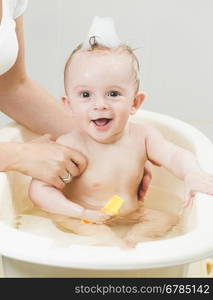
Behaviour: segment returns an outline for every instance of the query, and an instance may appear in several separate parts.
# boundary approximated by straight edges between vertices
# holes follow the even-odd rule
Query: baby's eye
[[[81,92],[80,95],[81,97],[86,98],[90,97],[90,93],[85,91],[83,92]]]
[[[111,97],[116,97],[120,95],[121,94],[117,91],[111,91],[106,94]]]

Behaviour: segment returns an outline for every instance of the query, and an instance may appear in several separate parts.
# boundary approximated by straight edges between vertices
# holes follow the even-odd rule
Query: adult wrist
[[[17,171],[19,170],[19,166],[21,166],[21,155],[24,143],[18,142],[4,142],[0,143],[0,171],[4,172],[11,171]]]

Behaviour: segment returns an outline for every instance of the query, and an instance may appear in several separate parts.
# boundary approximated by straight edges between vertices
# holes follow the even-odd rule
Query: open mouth
[[[109,121],[112,121],[112,119],[108,118],[99,118],[91,121],[96,125],[96,126],[102,128],[100,127],[104,127],[111,122]]]

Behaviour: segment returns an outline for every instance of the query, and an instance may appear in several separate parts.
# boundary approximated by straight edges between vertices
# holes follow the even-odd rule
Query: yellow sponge
[[[120,197],[116,195],[114,195],[111,199],[101,210],[102,211],[109,214],[113,215],[117,215],[119,211],[121,206],[122,206],[124,200]]]
[[[92,222],[84,219],[81,219],[81,223],[84,224],[92,224]]]
[[[114,195],[110,200],[101,210],[101,211],[112,215],[112,216],[117,215],[122,205],[124,200],[120,197],[116,195]],[[92,222],[85,220],[82,219],[81,222],[83,224],[92,224]]]

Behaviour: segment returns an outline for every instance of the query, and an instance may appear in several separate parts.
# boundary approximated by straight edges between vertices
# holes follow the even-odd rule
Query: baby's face
[[[124,128],[128,119],[129,115],[134,113],[139,106],[135,102],[135,92],[136,86],[131,58],[131,56],[125,53],[112,53],[108,51],[98,50],[92,51],[80,51],[74,54],[67,73],[66,82],[66,88],[74,120],[79,127],[95,140],[102,143],[107,143],[112,142],[121,136]]]

